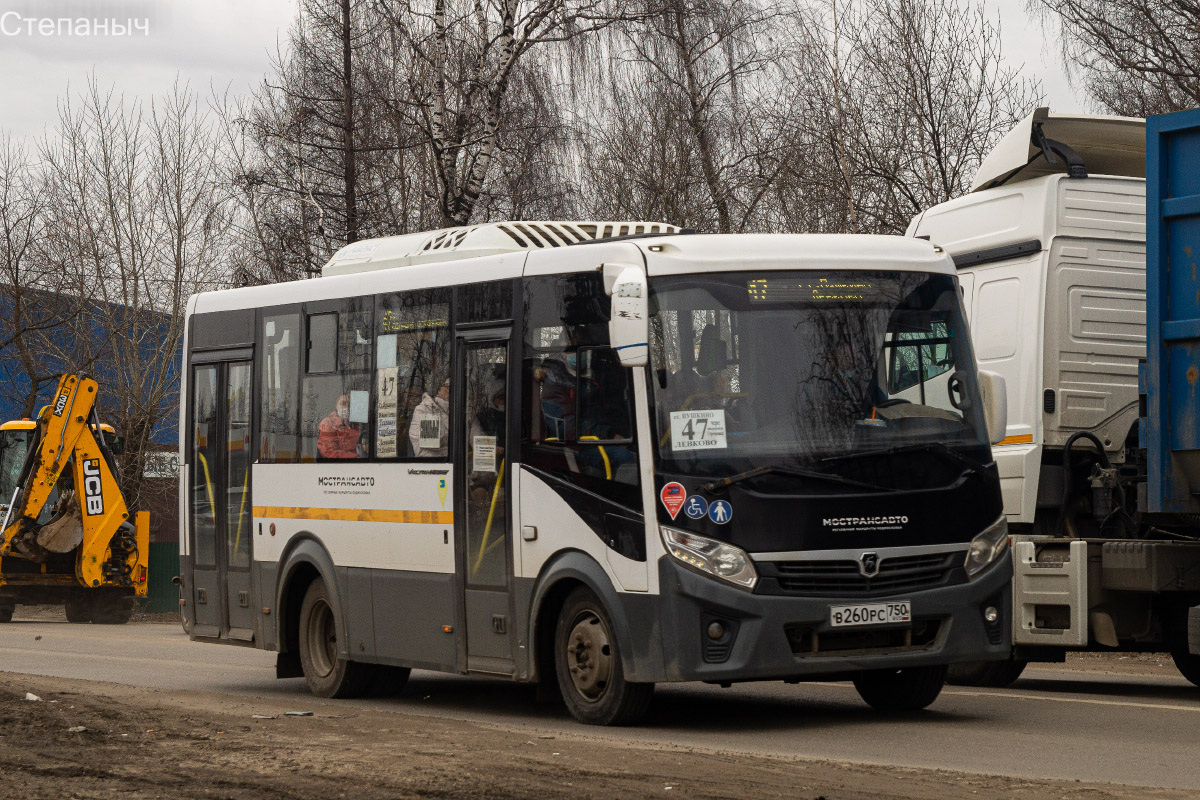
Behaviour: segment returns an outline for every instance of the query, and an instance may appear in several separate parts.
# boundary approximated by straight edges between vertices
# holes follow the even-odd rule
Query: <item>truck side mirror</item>
[[[609,325],[610,343],[623,366],[645,366],[648,362],[648,343],[649,335],[648,312],[648,283],[644,271],[638,266],[607,263],[604,267],[604,282],[606,290],[611,296],[611,311]]]
[[[1007,420],[1007,400],[1006,385],[1004,377],[995,372],[980,370],[978,374],[980,390],[989,438],[991,444],[998,444],[1006,438]]]

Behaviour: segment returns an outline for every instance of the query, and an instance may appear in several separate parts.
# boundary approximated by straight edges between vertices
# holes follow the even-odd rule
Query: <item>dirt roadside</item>
[[[320,703],[297,707],[296,701],[244,699],[205,693],[167,693],[101,683],[0,673],[0,796],[19,798],[280,798],[288,800],[415,798],[734,798],[785,797],[808,800],[944,800],[973,797],[1021,800],[1110,800],[1133,798],[1183,800],[1189,793],[1074,782],[1036,781],[941,771],[866,766],[825,761],[766,758],[680,747],[655,747],[594,739],[585,733],[550,735],[533,727],[493,726],[353,707],[336,713]],[[313,717],[283,715],[293,710],[313,710]],[[25,700],[27,691],[41,700]]]

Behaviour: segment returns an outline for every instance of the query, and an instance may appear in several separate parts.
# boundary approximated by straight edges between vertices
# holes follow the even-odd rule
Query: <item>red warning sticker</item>
[[[682,484],[675,482],[670,482],[663,487],[660,493],[660,499],[672,519],[675,519],[682,507],[686,499],[686,491]]]

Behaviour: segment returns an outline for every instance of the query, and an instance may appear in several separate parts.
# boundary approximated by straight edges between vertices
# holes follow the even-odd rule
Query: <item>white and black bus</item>
[[[1003,380],[976,369],[952,261],[930,243],[896,236],[688,235],[654,223],[523,223],[493,224],[357,242],[337,252],[318,279],[201,294],[189,300],[181,425],[182,604],[192,638],[276,650],[279,677],[304,677],[313,692],[329,697],[398,690],[414,667],[556,685],[576,719],[601,724],[632,722],[646,709],[655,682],[852,679],[865,701],[881,709],[916,709],[936,699],[949,663],[1008,657],[1011,560],[989,430],[1005,435]]]

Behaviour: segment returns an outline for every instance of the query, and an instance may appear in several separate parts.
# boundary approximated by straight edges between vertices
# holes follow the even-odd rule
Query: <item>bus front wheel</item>
[[[590,590],[579,586],[568,596],[557,621],[555,637],[555,665],[560,690],[568,709],[574,718],[586,724],[603,725],[624,725],[636,723],[647,711],[654,689],[654,683],[631,683],[625,679],[617,643],[609,616],[602,603]]]
[[[940,693],[945,683],[947,671],[946,665],[883,670],[873,670],[857,674],[853,679],[854,685],[863,700],[877,710],[887,712],[904,712],[921,710],[933,703]]]
[[[373,676],[369,665],[350,661],[338,656],[338,642],[341,635],[328,589],[322,580],[317,579],[310,584],[302,601],[299,618],[299,646],[302,671],[311,692],[316,696],[336,698],[361,696],[367,689]]]

